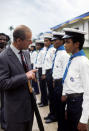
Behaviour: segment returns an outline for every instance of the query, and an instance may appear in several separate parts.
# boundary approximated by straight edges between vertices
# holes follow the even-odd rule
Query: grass
[[[89,48],[84,48],[84,51],[86,55],[88,58],[89,60]]]

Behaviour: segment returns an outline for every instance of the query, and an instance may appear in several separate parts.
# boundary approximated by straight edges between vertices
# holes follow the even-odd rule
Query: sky
[[[49,29],[61,23],[71,19],[84,13],[89,12],[89,0],[0,0],[0,32],[6,33],[6,34],[10,35],[11,33],[9,29],[10,26],[13,26],[14,28],[19,25],[23,25],[22,24],[26,25],[31,28],[33,35],[33,37],[36,37],[39,33],[49,31],[51,30]]]

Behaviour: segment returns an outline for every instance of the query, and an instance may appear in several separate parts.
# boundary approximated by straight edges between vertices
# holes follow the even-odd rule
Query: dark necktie
[[[28,72],[28,67],[25,61],[25,60],[22,50],[19,52],[21,58],[22,64],[25,72]]]

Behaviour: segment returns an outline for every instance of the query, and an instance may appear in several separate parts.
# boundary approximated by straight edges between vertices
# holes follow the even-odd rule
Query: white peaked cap
[[[87,32],[76,29],[72,28],[64,28],[63,31],[68,32],[72,32],[81,34],[86,35],[87,33]]]

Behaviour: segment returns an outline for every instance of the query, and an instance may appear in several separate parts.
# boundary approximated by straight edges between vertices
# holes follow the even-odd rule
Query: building
[[[86,13],[85,13],[81,15],[70,20],[66,21],[65,22],[55,26],[51,28],[52,31],[56,31],[59,32],[57,31],[63,32],[63,28],[74,28],[82,30],[87,32],[87,35],[85,35],[85,42],[84,47],[89,47],[89,12],[88,12]]]

